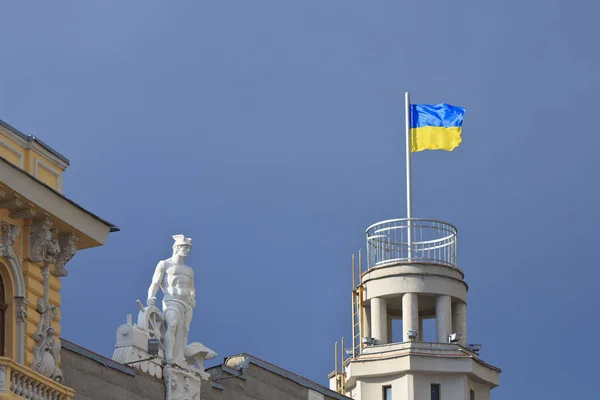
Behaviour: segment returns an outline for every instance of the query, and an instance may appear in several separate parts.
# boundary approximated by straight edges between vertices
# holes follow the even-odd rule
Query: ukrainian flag
[[[461,143],[462,122],[466,111],[465,108],[442,103],[435,105],[420,105],[418,104],[410,105],[411,114],[410,127],[411,151],[416,152],[427,150],[444,150],[451,151]]]

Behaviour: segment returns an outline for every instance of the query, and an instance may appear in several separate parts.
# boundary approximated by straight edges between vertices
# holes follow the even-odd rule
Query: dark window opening
[[[431,400],[440,400],[440,384],[431,384]]]
[[[392,387],[390,386],[384,386],[383,389],[383,400],[392,400]]]
[[[471,389],[470,392],[470,400],[475,400],[475,394],[474,390]]]

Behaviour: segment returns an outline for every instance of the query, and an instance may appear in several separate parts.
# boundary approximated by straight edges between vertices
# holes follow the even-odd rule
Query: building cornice
[[[70,164],[68,159],[38,138],[32,135],[28,135],[20,131],[4,121],[0,120],[0,126],[6,131],[13,134],[12,140],[13,139],[27,149],[33,149],[50,160],[54,161],[56,164],[64,170]]]
[[[6,201],[14,201],[15,205],[6,203],[4,209],[11,205],[17,211],[21,211],[21,205],[25,205],[33,209],[38,208],[38,215],[47,214],[55,217],[53,219],[56,224],[66,224],[90,239],[94,241],[90,243],[86,240],[80,241],[81,249],[98,245],[104,243],[109,232],[117,232],[119,228],[85,209],[56,190],[0,156],[0,174],[5,191],[11,192]],[[64,232],[73,230],[58,226]],[[22,204],[16,205],[16,199]],[[82,235],[76,234],[82,240]]]

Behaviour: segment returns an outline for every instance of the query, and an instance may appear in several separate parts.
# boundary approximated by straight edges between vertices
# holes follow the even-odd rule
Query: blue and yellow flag
[[[411,151],[416,152],[427,150],[444,150],[451,151],[461,143],[462,122],[466,111],[465,108],[442,103],[435,105],[420,105],[418,104],[410,105],[411,115],[411,127],[410,131],[411,137]]]

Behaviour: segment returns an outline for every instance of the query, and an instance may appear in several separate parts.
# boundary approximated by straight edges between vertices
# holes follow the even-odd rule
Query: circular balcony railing
[[[383,221],[372,225],[366,230],[368,268],[392,262],[427,263],[456,267],[456,251],[457,229],[452,225],[441,221],[421,219],[408,218]]]

